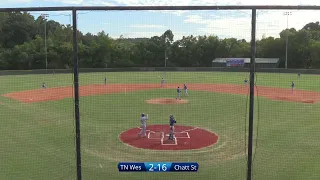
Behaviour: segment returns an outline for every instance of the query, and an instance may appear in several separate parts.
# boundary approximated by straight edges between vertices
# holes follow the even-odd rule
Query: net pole
[[[253,135],[253,130],[254,110],[254,82],[255,66],[256,46],[256,9],[252,9],[251,34],[251,50],[250,69],[250,95],[249,114],[249,126],[248,145],[248,152],[247,171],[247,180],[251,180],[252,178],[252,163]]]
[[[48,66],[47,68],[48,65],[47,52],[47,19],[45,19],[45,62],[46,74],[48,74],[47,71]]]
[[[76,142],[76,158],[77,176],[77,180],[81,180],[82,179],[81,168],[81,158],[80,139],[80,120],[79,101],[79,80],[78,61],[78,48],[77,29],[77,18],[76,9],[72,9],[73,27],[73,43],[74,63],[74,96],[75,96],[74,100],[75,116],[76,136],[75,138]]]

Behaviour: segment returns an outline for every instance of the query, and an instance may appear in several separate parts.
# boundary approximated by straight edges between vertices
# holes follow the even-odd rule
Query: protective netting
[[[74,148],[74,131],[73,76],[70,72],[67,74],[59,74],[59,70],[55,72],[54,68],[63,68],[62,63],[71,65],[62,56],[69,56],[72,60],[72,54],[62,54],[63,44],[69,44],[72,48],[72,37],[69,36],[62,27],[51,20],[46,22],[46,16],[38,17],[40,13],[33,16],[27,13],[0,13],[0,30],[1,34],[0,49],[0,66],[2,70],[0,78],[0,111],[1,117],[0,144],[0,156],[1,162],[0,179],[74,179],[76,176],[76,168]]]
[[[65,75],[57,74],[28,75],[29,72],[24,71],[20,71],[18,75],[0,76],[1,86],[0,108],[2,125],[1,126],[1,149],[1,161],[2,167],[0,171],[0,179],[62,179],[75,177],[74,134],[74,125],[72,90],[72,74]],[[71,98],[65,99],[56,99],[61,94],[69,94]],[[63,86],[68,86],[68,89],[59,88]],[[50,101],[52,100],[60,100],[58,101]]]
[[[236,58],[250,57],[250,11],[185,11],[178,14],[174,11],[128,11],[98,12],[90,11],[79,15],[78,20],[79,29],[86,31],[97,33],[96,37],[88,40],[88,36],[84,36],[83,44],[89,47],[94,56],[80,55],[80,63],[92,57],[92,62],[80,67],[90,67],[111,68],[105,72],[89,73],[80,73],[80,84],[87,87],[81,90],[82,95],[97,93],[101,95],[81,97],[81,119],[83,163],[83,176],[87,179],[163,179],[167,178],[182,179],[224,179],[244,179],[246,175],[246,128],[245,124],[248,108],[248,85],[244,81],[249,78],[247,68],[241,72],[217,72],[216,68],[221,68],[217,63],[211,63],[215,59],[232,57]],[[201,167],[197,173],[167,174],[147,173],[119,173],[117,167],[118,162],[198,162]],[[169,141],[169,115],[174,115],[177,121],[175,132],[176,139]],[[140,116],[142,112],[149,115],[145,137],[138,137],[141,130]],[[127,67],[140,67],[129,72],[119,69]],[[87,19],[93,20],[94,26],[87,26]],[[177,92],[178,87],[182,90],[179,99]],[[184,90],[184,83],[188,89],[188,95]],[[227,68],[225,63],[222,63],[222,69]],[[99,65],[93,58],[99,60]],[[163,78],[165,84],[160,84]],[[97,44],[94,48],[91,44]]]
[[[258,68],[255,77],[256,92],[257,96],[255,101],[254,140],[254,144],[253,173],[253,179],[317,179],[319,176],[319,157],[316,152],[320,148],[320,144],[318,140],[319,133],[317,130],[319,126],[319,103],[320,87],[318,75],[319,71],[311,69],[319,69],[317,55],[319,52],[313,48],[319,43],[319,37],[314,35],[319,32],[319,24],[315,22],[320,13],[316,11],[282,11],[270,10],[270,11],[257,11],[257,57],[262,58],[268,58],[263,62],[257,58],[256,66],[272,68],[265,63],[278,62],[280,69],[265,69],[262,73]],[[286,59],[288,68],[286,71]]]

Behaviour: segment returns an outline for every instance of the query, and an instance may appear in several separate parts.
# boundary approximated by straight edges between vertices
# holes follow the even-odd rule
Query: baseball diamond
[[[110,179],[117,180],[130,178],[134,180],[149,179],[169,179],[206,180],[210,178],[239,180],[245,177],[243,169],[246,169],[247,148],[249,85],[243,81],[248,78],[248,73],[238,72],[166,72],[166,84],[160,85],[163,72],[110,72],[106,73],[82,73],[80,77],[81,81],[79,90],[80,96],[81,148],[83,160],[82,165],[84,179]],[[23,175],[9,169],[8,167],[20,167],[22,158],[25,169],[21,169],[26,175],[31,170],[39,175],[33,179],[45,179],[48,175],[62,179],[70,179],[65,177],[73,177],[74,163],[74,98],[71,74],[48,74],[45,75],[0,76],[2,84],[0,88],[0,112],[3,118],[1,146],[4,151],[0,156],[9,165],[4,167],[5,176],[0,172],[0,179],[25,179]],[[319,148],[319,131],[314,130],[317,126],[320,104],[319,75],[303,75],[299,78],[296,74],[258,73],[258,79],[255,89],[255,112],[254,121],[255,129],[253,149],[255,166],[254,175],[259,179],[287,179],[286,174],[294,174],[300,179],[304,177],[303,172],[317,175],[318,170],[315,165],[319,162],[319,155],[312,150]],[[130,162],[199,162],[200,168],[198,173],[138,174],[118,173],[117,163]],[[146,137],[139,137],[141,112],[149,115],[146,127]],[[169,140],[169,117],[172,113],[177,121],[173,140]],[[181,92],[181,100],[177,99],[177,87],[182,87],[185,83],[188,88],[188,96]],[[279,171],[275,167],[289,165],[293,170]],[[309,171],[298,164],[302,163],[314,167],[316,171]],[[291,83],[295,80],[295,88],[292,92]],[[108,83],[103,82],[108,76]],[[46,88],[41,87],[45,81]],[[305,179],[313,180],[313,176]],[[17,82],[13,86],[11,82]]]
[[[0,6],[0,180],[198,180],[320,180],[320,25],[319,21],[320,1],[284,1],[266,2],[280,5],[265,5],[251,6],[249,1],[240,0],[234,5],[226,5],[229,1],[217,1],[201,0],[195,1],[127,0],[11,0],[2,0]]]

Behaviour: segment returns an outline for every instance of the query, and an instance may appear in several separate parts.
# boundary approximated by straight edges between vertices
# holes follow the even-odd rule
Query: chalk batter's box
[[[150,131],[148,134],[148,139],[160,140],[162,146],[163,145],[177,145],[178,143],[178,139],[189,138],[190,138],[190,136],[188,132],[175,132],[174,136],[175,136],[173,140],[169,140],[169,134],[167,134],[163,132],[156,132]]]
[[[168,136],[170,135],[163,132],[156,132],[150,131],[148,134],[148,139],[161,139],[166,137],[170,137]],[[175,132],[174,134],[175,138],[190,138],[190,136],[188,132]]]

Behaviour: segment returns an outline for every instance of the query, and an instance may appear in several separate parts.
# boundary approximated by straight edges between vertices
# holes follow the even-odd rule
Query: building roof
[[[217,58],[215,59],[211,62],[216,63],[226,63],[227,60],[244,60],[245,63],[250,63],[250,58]],[[255,58],[256,63],[266,63],[275,64],[279,62],[279,58]]]

